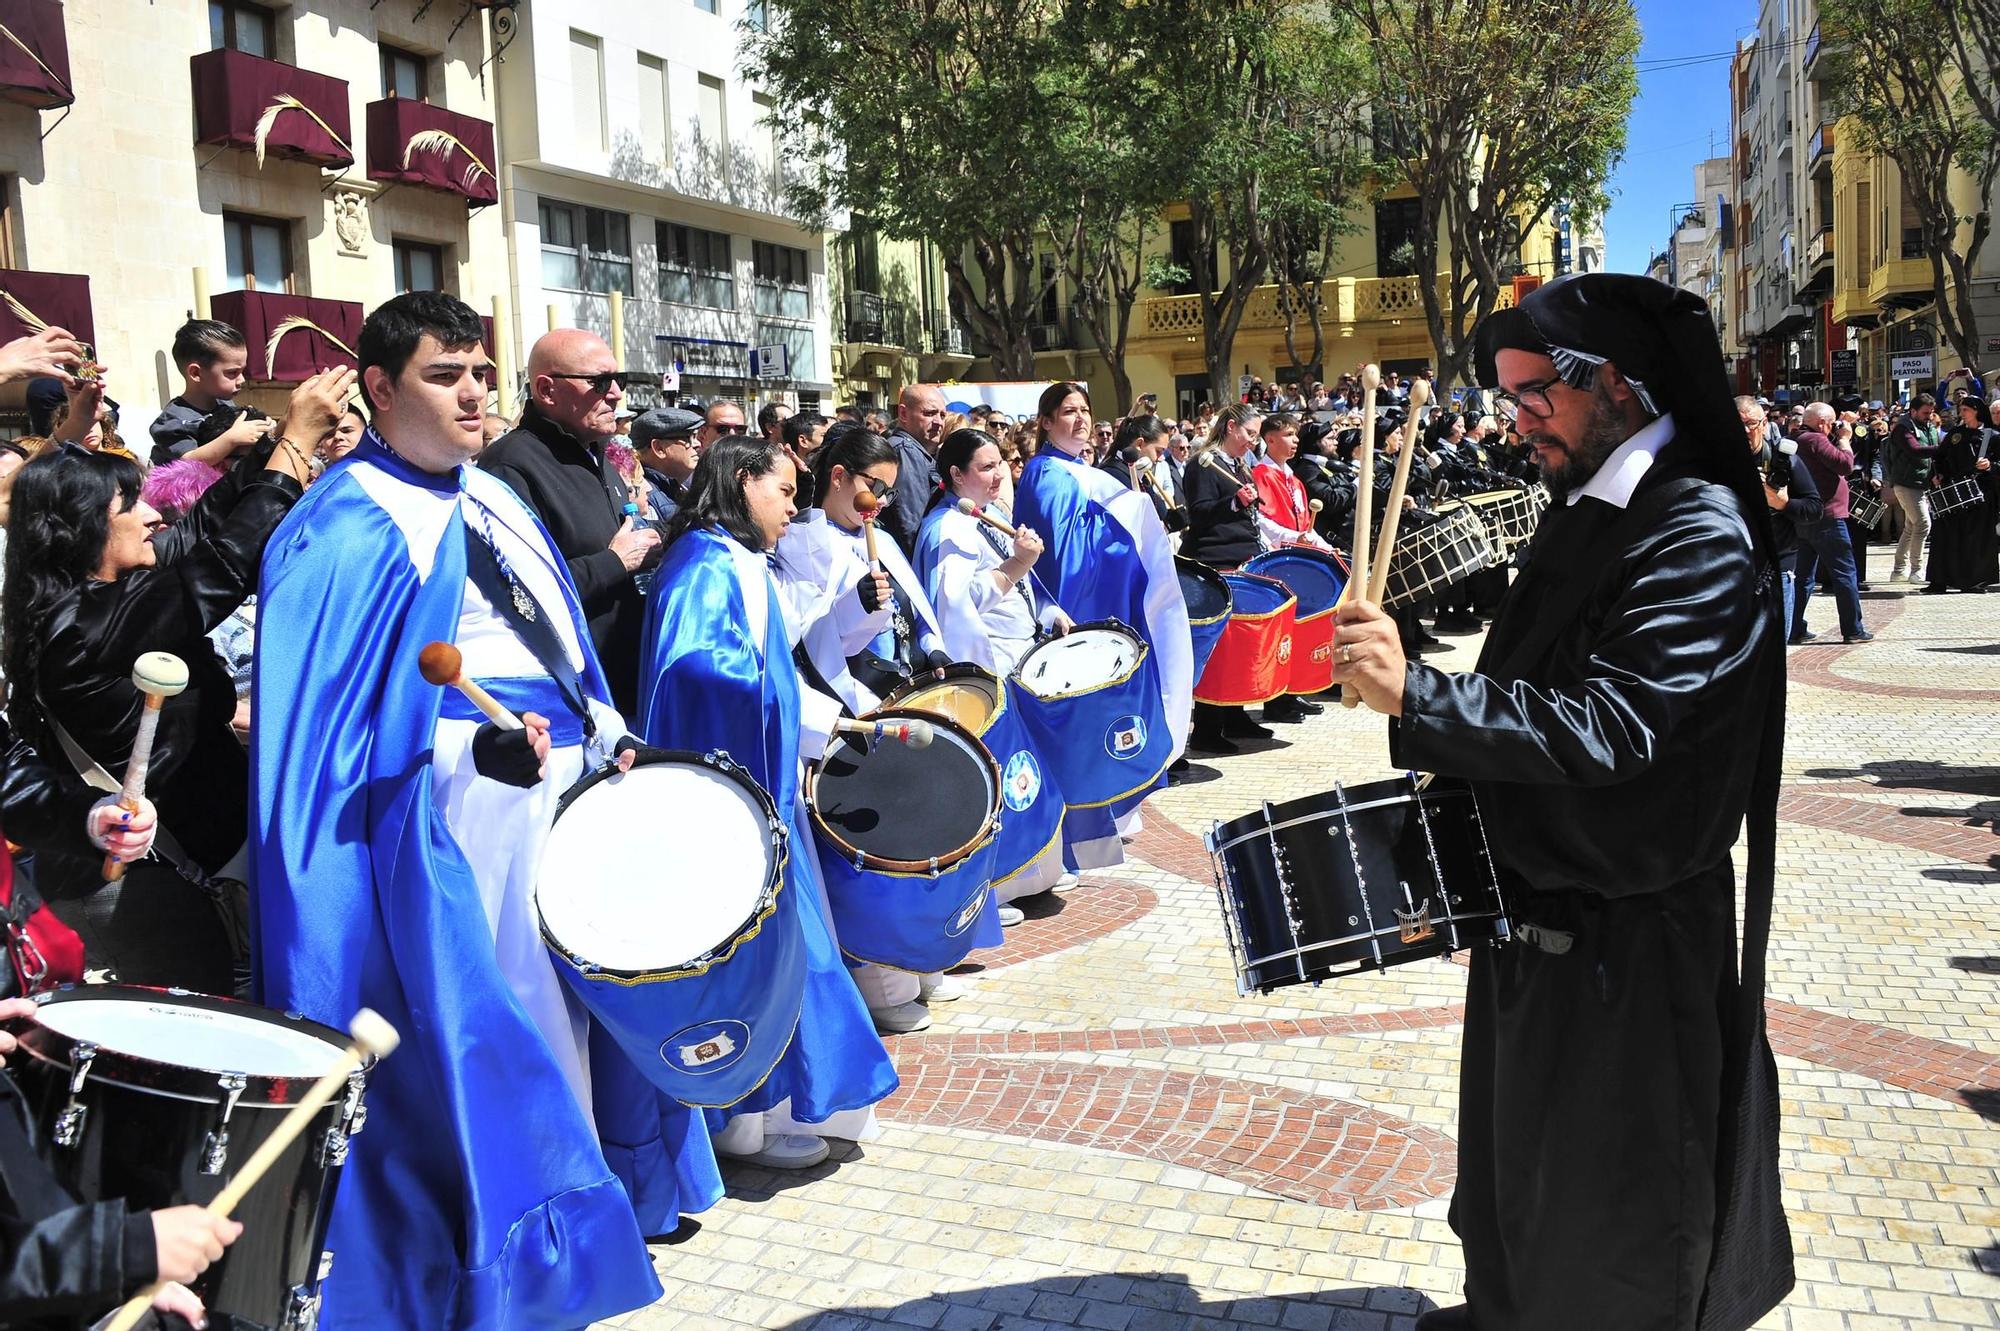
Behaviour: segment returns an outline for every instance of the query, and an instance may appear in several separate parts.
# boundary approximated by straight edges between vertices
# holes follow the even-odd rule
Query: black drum
[[[1467,785],[1437,781],[1426,789],[1407,776],[1291,800],[1214,827],[1208,838],[1240,992],[1264,992],[1362,970],[1378,970],[1509,937],[1509,923],[1476,801]]]
[[[296,1103],[338,1060],[349,1040],[329,1026],[234,1000],[178,991],[122,986],[70,986],[39,997],[36,1019],[15,1025],[22,1049],[8,1064],[35,1121],[39,1150],[63,1183],[85,1202],[123,1197],[132,1210],[211,1202]],[[320,1283],[331,1268],[325,1241],[335,1185],[351,1136],[362,1127],[364,1073],[353,1074],[346,1094],[330,1102],[234,1209],[244,1233],[192,1287],[207,1306],[210,1326],[229,1331],[310,1331],[317,1321]]]

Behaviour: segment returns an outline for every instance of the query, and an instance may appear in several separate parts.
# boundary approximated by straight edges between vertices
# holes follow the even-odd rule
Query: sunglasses
[[[862,477],[867,481],[868,488],[881,505],[886,506],[894,501],[893,487],[890,483],[877,478]]]
[[[594,394],[601,396],[607,394],[614,384],[622,391],[627,387],[631,377],[627,371],[608,371],[593,374],[571,373],[552,373],[552,378],[580,381],[589,383]]]

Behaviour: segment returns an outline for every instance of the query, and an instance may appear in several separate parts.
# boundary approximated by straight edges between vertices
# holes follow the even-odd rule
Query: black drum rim
[[[966,741],[988,775],[992,804],[978,831],[968,842],[945,855],[920,861],[892,859],[863,850],[833,829],[821,814],[818,799],[819,785],[826,754],[813,764],[806,774],[805,797],[808,813],[816,832],[828,843],[838,849],[849,862],[885,875],[933,878],[971,857],[997,835],[1000,826],[1001,774],[998,764],[979,736],[953,720],[919,708],[884,708],[873,709],[868,715],[868,721],[922,721],[937,729],[950,731]],[[837,741],[856,738],[851,736],[836,736]]]

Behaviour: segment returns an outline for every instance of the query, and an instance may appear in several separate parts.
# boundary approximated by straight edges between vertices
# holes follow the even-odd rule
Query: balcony
[[[267,154],[339,169],[354,164],[346,81],[227,48],[197,54],[190,61],[198,145],[254,150],[261,164]]]
[[[1833,167],[1835,140],[1834,127],[1830,122],[1816,128],[1809,141],[1807,153],[1808,170],[1815,177],[1830,175]]]
[[[850,291],[846,297],[846,344],[897,350],[915,349],[917,342],[908,309],[904,304],[867,291]]]
[[[960,358],[969,361],[972,357],[970,333],[964,325],[952,319],[948,311],[931,309],[926,317],[927,349],[932,356]]]
[[[1820,56],[1823,51],[1822,33],[1817,23],[1810,33],[1803,48],[1802,68],[1804,75],[1809,81],[1818,79],[1819,75],[1817,68]]]
[[[1929,303],[1933,290],[1931,265],[1927,257],[1908,257],[1906,246],[1906,257],[1878,265],[1871,274],[1868,291],[1870,305],[1914,307]]]
[[[297,383],[331,366],[357,366],[355,351],[363,319],[362,303],[244,290],[216,294],[211,300],[211,316],[242,331],[249,347],[248,377],[259,382]]]
[[[0,268],[0,327],[0,344],[40,331],[44,325],[64,328],[85,343],[96,341],[88,276]]]
[[[74,102],[66,40],[63,7],[59,0],[15,0],[6,7],[4,36],[0,36],[0,98],[39,110],[67,106]]]
[[[1826,225],[1809,240],[1805,249],[1805,263],[1807,270],[1811,271],[1832,263],[1834,258],[1833,240],[1834,234],[1832,225]]]
[[[366,106],[369,179],[434,189],[463,196],[475,208],[499,202],[495,168],[494,129],[491,122],[412,99],[389,97]]]
[[[1414,276],[1330,279],[1321,284],[1322,321],[1330,336],[1346,335],[1341,329],[1368,322],[1400,323],[1425,320],[1420,279]],[[1134,338],[1197,337],[1203,332],[1199,296],[1188,295],[1153,298],[1140,303],[1133,331]],[[1277,285],[1258,287],[1247,300],[1241,330],[1283,329],[1285,322]],[[1496,309],[1511,308],[1532,286],[1517,282],[1501,286]],[[1438,278],[1440,300],[1449,305],[1443,275]]]
[[[1074,342],[1070,328],[1062,322],[1036,322],[1029,325],[1029,338],[1033,352],[1040,353],[1066,351],[1072,349]]]

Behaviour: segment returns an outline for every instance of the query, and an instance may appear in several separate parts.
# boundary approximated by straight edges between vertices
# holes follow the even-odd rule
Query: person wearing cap
[[[1795,1279],[1778,1178],[1776,1069],[1763,1029],[1763,971],[1775,874],[1775,819],[1784,725],[1783,624],[1765,499],[1725,382],[1714,323],[1700,298],[1649,278],[1594,273],[1554,280],[1477,329],[1477,378],[1515,412],[1554,493],[1528,564],[1491,629],[1476,671],[1451,674],[1405,659],[1385,613],[1364,599],[1340,610],[1335,675],[1388,717],[1392,762],[1470,783],[1512,923],[1511,944],[1471,951],[1459,1092],[1459,1179],[1449,1218],[1464,1247],[1466,1304],[1423,1314],[1419,1331],[1549,1331],[1553,1328],[1744,1331],[1781,1300]],[[1749,846],[1739,979],[1732,848],[1748,817]]]
[[[641,414],[633,423],[629,437],[640,459],[651,493],[652,507],[657,518],[664,524],[687,502],[689,488],[701,451],[694,438],[704,425],[703,416],[677,407],[655,407]]]

